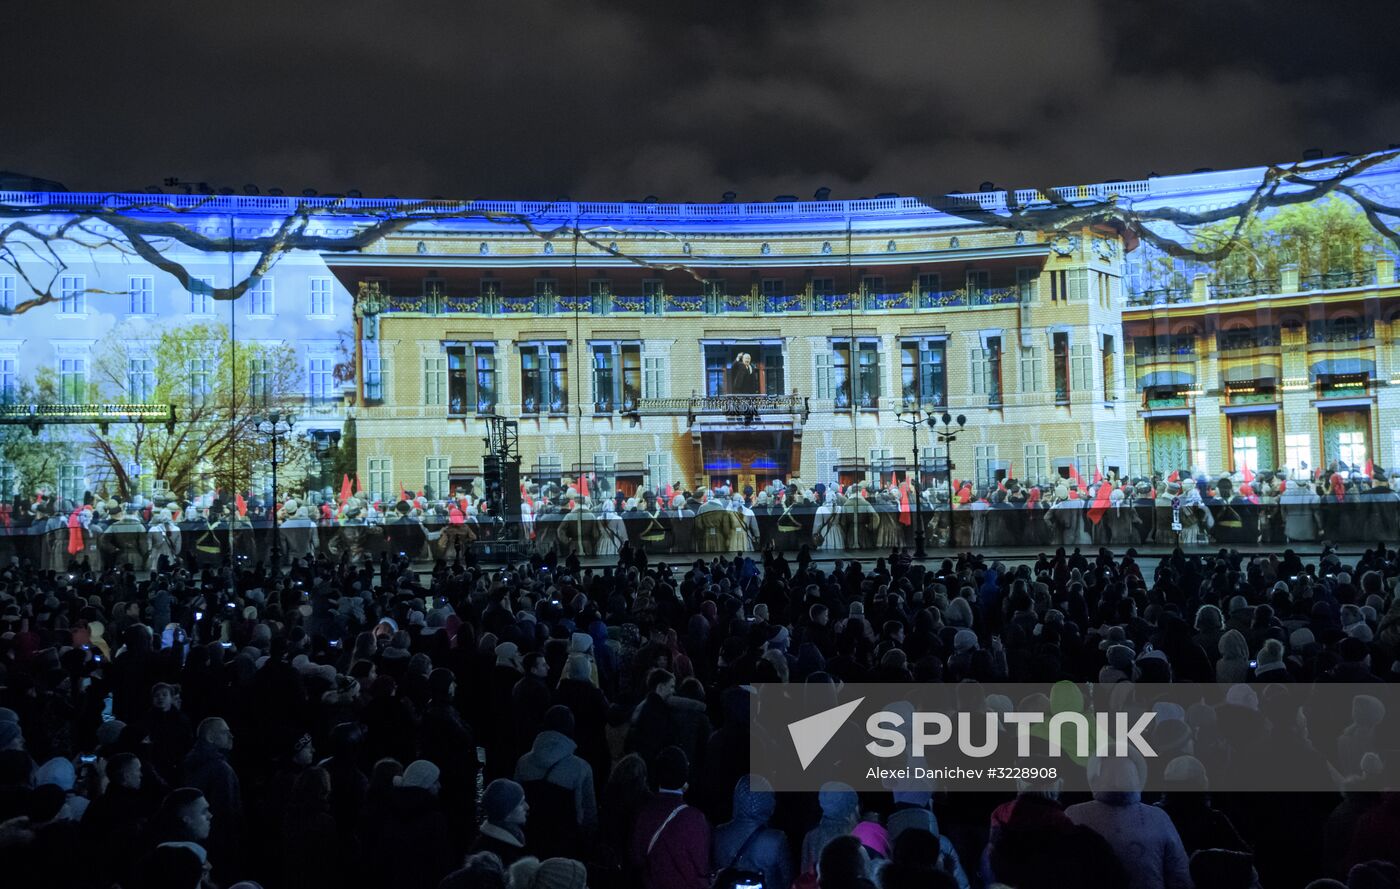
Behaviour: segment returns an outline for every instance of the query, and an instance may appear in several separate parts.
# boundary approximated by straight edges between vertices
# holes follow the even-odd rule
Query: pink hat
[[[888,859],[890,855],[890,843],[888,834],[885,828],[877,822],[871,821],[862,821],[852,831],[852,835],[859,839],[866,848],[883,858]]]

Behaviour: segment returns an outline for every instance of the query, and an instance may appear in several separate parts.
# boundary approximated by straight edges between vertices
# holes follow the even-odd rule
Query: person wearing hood
[[[1073,824],[1086,826],[1105,839],[1128,874],[1130,889],[1192,889],[1188,860],[1181,840],[1167,812],[1140,801],[1146,767],[1140,758],[1106,759],[1095,757],[1090,760],[1088,774],[1094,800],[1069,806],[1064,813]]]
[[[747,775],[740,778],[733,791],[733,820],[716,828],[712,837],[712,862],[717,871],[729,868],[763,874],[763,886],[786,887],[791,885],[793,864],[785,833],[768,825],[776,809],[776,798],[769,781],[759,776]]]
[[[578,745],[578,755],[588,762],[593,772],[593,785],[596,793],[601,791],[611,771],[611,751],[607,739],[608,699],[594,683],[592,677],[594,666],[588,655],[574,652],[567,659],[563,673],[554,695],[555,701],[569,710],[574,722],[573,737]],[[591,637],[575,633],[575,638],[582,636],[591,643]]]
[[[856,793],[849,785],[839,782],[826,782],[819,791],[818,800],[822,814],[819,823],[808,831],[802,842],[799,875],[815,874],[823,850],[831,840],[851,833],[859,821],[859,801]]]
[[[525,856],[526,837],[524,827],[528,819],[529,808],[524,789],[517,782],[507,779],[497,779],[487,785],[481,799],[481,807],[484,819],[477,837],[469,849],[470,853],[490,852],[498,857],[504,866],[508,867]]]
[[[555,705],[546,713],[545,729],[536,736],[530,750],[519,759],[515,771],[515,781],[524,788],[534,817],[526,822],[531,838],[530,852],[542,858],[558,855],[580,857],[587,841],[596,833],[598,818],[596,796],[592,767],[576,754],[577,746],[573,739],[574,721],[571,712],[563,705]]]
[[[1248,644],[1242,633],[1235,629],[1230,629],[1221,636],[1218,645],[1220,657],[1216,664],[1216,682],[1231,684],[1245,682],[1250,672]]]
[[[112,501],[107,508],[111,520],[99,539],[99,545],[107,565],[119,568],[128,564],[134,567],[146,566],[149,545],[147,530],[139,520],[131,516],[116,502]]]

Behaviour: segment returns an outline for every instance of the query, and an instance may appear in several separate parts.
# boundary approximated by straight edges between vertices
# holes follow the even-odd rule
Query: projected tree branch
[[[70,267],[69,246],[91,251],[111,249],[148,263],[174,277],[184,288],[205,288],[214,301],[237,301],[284,256],[293,252],[356,253],[415,225],[478,219],[521,228],[544,242],[573,241],[643,268],[681,272],[703,282],[702,271],[686,262],[659,262],[629,253],[602,239],[612,227],[584,227],[578,220],[550,227],[541,226],[537,215],[480,209],[471,202],[426,201],[377,211],[349,206],[341,199],[325,205],[302,202],[259,235],[240,235],[234,225],[227,236],[211,235],[177,219],[217,215],[204,201],[187,208],[154,198],[111,207],[69,204],[58,201],[36,206],[0,202],[0,254],[0,263],[13,268],[32,293],[9,307],[0,307],[0,314],[21,314],[62,299],[61,278]],[[976,224],[1049,234],[1095,225],[1112,226],[1131,242],[1144,241],[1169,255],[1207,263],[1224,259],[1238,248],[1255,220],[1274,210],[1339,194],[1355,203],[1378,234],[1400,247],[1400,208],[1365,192],[1350,181],[1365,171],[1400,158],[1400,148],[1366,155],[1270,166],[1248,197],[1232,204],[1199,211],[1168,207],[1139,208],[1125,195],[1067,199],[1052,189],[1042,189],[1039,200],[1018,204],[1010,192],[1007,206],[988,210],[968,199],[943,197],[931,203],[943,212]],[[223,287],[202,284],[172,252],[176,246],[199,255],[233,255],[252,258],[246,269]],[[350,225],[348,233],[327,234],[317,224],[334,219]],[[33,220],[46,215],[63,220],[44,231]],[[118,295],[112,291],[89,289],[84,293]]]

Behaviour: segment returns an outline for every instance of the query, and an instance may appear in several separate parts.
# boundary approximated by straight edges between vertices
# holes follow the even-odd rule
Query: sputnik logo
[[[791,736],[803,770],[806,770],[866,698],[862,697],[788,724],[788,729]]]

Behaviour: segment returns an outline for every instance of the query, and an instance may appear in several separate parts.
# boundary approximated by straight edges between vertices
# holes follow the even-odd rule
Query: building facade
[[[219,369],[195,359],[161,363],[162,333],[196,327],[199,334],[286,351],[294,372],[285,382],[297,429],[327,463],[352,429],[357,482],[373,498],[393,498],[400,489],[445,491],[482,475],[486,415],[517,421],[523,477],[636,491],[668,485],[758,487],[775,478],[831,483],[906,477],[917,464],[926,480],[1046,480],[1077,473],[1225,472],[1282,466],[1309,471],[1334,464],[1398,466],[1395,246],[1379,236],[1320,260],[1305,251],[1243,279],[1233,267],[1180,260],[1112,225],[1034,224],[1077,202],[1130,201],[1135,210],[1207,211],[1248,199],[1266,175],[1260,168],[1023,192],[979,192],[927,202],[911,198],[747,204],[428,203],[386,200],[1,192],[0,209],[32,230],[7,235],[12,261],[0,265],[0,389],[13,401],[22,391],[69,403],[168,399],[188,414]],[[49,427],[40,439],[80,444],[59,465],[21,470],[12,452],[0,453],[0,485],[7,495],[45,485],[73,498],[110,483],[115,459],[143,492],[168,484],[139,455],[95,454],[82,426]],[[1400,165],[1369,165],[1347,184],[1394,207],[1400,189]],[[966,418],[950,453],[937,448],[927,425],[911,433],[909,411]],[[192,236],[146,240],[161,258],[129,248],[132,228],[116,224],[114,212],[142,231],[178,224]],[[1320,207],[1322,242],[1341,243],[1335,206]],[[257,360],[227,391],[259,395]],[[293,218],[303,239],[295,249],[272,250]],[[267,459],[256,457],[250,490],[266,489]],[[209,488],[218,467],[201,465],[196,488]],[[1167,225],[1168,234],[1188,243],[1190,232]]]

